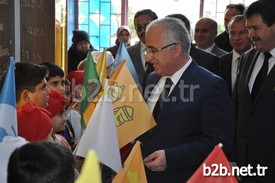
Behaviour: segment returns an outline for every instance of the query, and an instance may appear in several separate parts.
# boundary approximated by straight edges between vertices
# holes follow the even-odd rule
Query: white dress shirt
[[[166,81],[166,78],[170,77],[173,83],[170,89],[168,96],[170,95],[170,94],[173,90],[175,86],[184,72],[191,63],[192,61],[191,57],[190,57],[187,63],[180,69],[171,76],[166,76],[162,76],[158,82],[155,86],[150,97],[148,98],[147,103],[148,106],[151,112],[153,112],[154,108],[163,89]]]
[[[146,61],[145,58],[145,54],[144,49],[145,51],[146,45],[142,42],[140,40],[140,53],[142,61],[143,66],[145,70],[145,65]]]
[[[240,56],[234,49],[232,52],[233,53],[232,55],[231,70],[231,80],[232,90],[233,90],[236,79],[237,74],[238,70],[238,66],[239,64],[238,60]]]

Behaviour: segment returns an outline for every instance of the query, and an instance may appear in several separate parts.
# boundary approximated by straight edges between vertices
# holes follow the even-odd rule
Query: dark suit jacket
[[[219,58],[213,54],[207,52],[197,48],[192,44],[191,43],[190,55],[197,63],[199,65],[214,73],[214,74],[218,74],[219,62]]]
[[[216,45],[215,44],[211,52],[212,53],[217,56],[220,57],[227,54],[228,52],[225,51],[221,49]]]
[[[232,80],[231,76],[232,66],[232,61],[233,53],[231,52],[225,55],[220,58],[219,67],[219,76],[220,76],[225,80],[228,85],[229,93],[231,97],[232,93]]]
[[[245,53],[241,58],[240,63],[241,63],[240,67],[241,69],[236,82],[233,95],[237,117],[237,122],[236,155],[237,163],[241,166],[249,164],[255,168],[258,164],[262,166],[268,166],[265,176],[259,177],[250,177],[256,180],[263,182],[274,182],[275,178],[275,137],[275,67],[272,68],[267,77],[253,103],[249,91],[248,85],[255,63],[260,52],[253,49]]]
[[[142,153],[144,158],[155,151],[164,149],[167,163],[167,170],[162,172],[153,172],[146,168],[148,182],[153,183],[165,183],[169,182],[178,183],[186,182],[207,156],[219,142],[224,143],[224,150],[227,154],[232,151],[234,134],[233,111],[230,102],[227,86],[224,80],[199,66],[193,61],[185,71],[169,96],[170,99],[176,100],[165,103],[157,121],[157,126],[148,132],[142,135],[139,139],[142,144]],[[148,84],[156,84],[160,77],[153,73],[148,77]]]
[[[232,51],[233,48],[232,47],[230,43],[229,36],[229,34],[225,31],[224,31],[215,38],[215,44],[220,48],[225,51],[229,52]]]
[[[140,51],[141,46],[139,41],[139,43],[136,44],[128,48],[127,49],[129,55],[132,61],[137,73],[140,83],[142,86],[143,87],[147,77],[150,72],[154,71],[152,64],[148,63],[146,63],[147,68],[145,71],[142,61]]]

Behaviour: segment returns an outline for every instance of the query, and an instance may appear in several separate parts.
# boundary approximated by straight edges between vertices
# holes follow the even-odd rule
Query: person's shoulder
[[[195,47],[194,47],[192,51],[195,52],[190,56],[195,55],[199,55],[201,57],[205,59],[218,60],[219,58],[215,55],[212,53],[207,52],[203,50],[199,49]]]
[[[218,56],[220,57],[227,54],[228,52],[222,49],[215,44],[213,49],[212,52]]]
[[[198,70],[197,72],[199,77],[208,84],[209,84],[213,82],[215,82],[219,80],[222,80],[222,78],[214,73],[201,66],[198,66]]]
[[[17,112],[24,112],[28,113],[33,111],[37,109],[37,107],[33,104],[29,102],[27,102],[27,103],[22,106],[22,107],[17,109]]]
[[[223,31],[223,32],[219,34],[216,38],[216,40],[220,40],[226,38],[224,37],[228,37],[228,33],[225,31]]]
[[[138,43],[135,44],[127,48],[128,51],[130,51],[134,50],[139,49],[140,45],[139,41]]]
[[[21,107],[22,108],[17,109],[17,112],[19,116],[25,115],[30,119],[34,119],[38,117],[41,117],[42,115],[42,118],[49,118],[49,113],[46,109],[42,108],[39,107],[29,102],[25,104]]]
[[[233,53],[231,52],[226,52],[228,53],[220,57],[220,61],[222,59],[226,59],[232,57]]]

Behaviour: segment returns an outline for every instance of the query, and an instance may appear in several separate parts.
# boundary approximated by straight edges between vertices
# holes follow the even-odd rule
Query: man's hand
[[[167,167],[165,154],[164,150],[160,150],[156,151],[145,158],[144,161],[145,166],[152,171],[165,171]]]

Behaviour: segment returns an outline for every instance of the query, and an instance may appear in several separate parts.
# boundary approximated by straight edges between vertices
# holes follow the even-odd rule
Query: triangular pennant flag
[[[90,105],[94,103],[97,98],[99,91],[101,91],[101,86],[96,68],[95,63],[92,56],[90,50],[87,55],[84,73],[84,78],[82,91],[81,106],[80,104],[81,121],[82,127],[85,129],[87,125],[91,115],[92,115],[94,107],[91,108]]]
[[[118,143],[116,127],[115,126],[113,110],[111,101],[108,96],[108,92],[102,96],[98,102],[86,128],[81,138],[75,151],[75,154],[82,157],[85,157],[89,149],[93,149],[97,154],[100,162],[104,164],[112,169],[117,172],[118,172],[121,167],[121,160],[119,152],[119,147]]]
[[[100,55],[99,59],[97,61],[96,68],[98,73],[99,79],[101,83],[102,86],[105,86],[106,81],[107,77],[107,71],[106,66],[107,68],[106,53],[106,48],[104,48],[104,50]]]
[[[3,138],[8,135],[12,136],[16,136],[18,135],[17,128],[17,123],[16,106],[16,102],[15,83],[14,62],[14,58],[12,57],[11,56],[10,61],[9,68],[6,75],[2,90],[0,94],[0,142],[2,142]]]
[[[75,183],[101,183],[101,175],[100,171],[99,162],[98,162],[96,153],[94,151],[90,150],[87,154],[87,155],[82,168],[81,171],[81,172],[77,179]]]
[[[139,81],[137,73],[132,61],[129,55],[126,47],[124,42],[123,42],[121,43],[120,43],[115,59],[114,65],[114,69],[116,70],[120,64],[121,64],[123,60],[126,60],[126,64],[135,82],[139,87],[140,85],[140,81]]]
[[[147,181],[144,167],[143,160],[141,152],[140,142],[138,141],[137,141],[130,153],[124,164],[122,169],[117,174],[112,182],[113,183],[147,183]]]
[[[216,146],[215,147],[213,151],[212,151],[200,166],[187,182],[188,183],[196,183],[200,182],[205,183],[238,183],[236,177],[232,176],[231,166],[226,157],[222,149],[222,145],[220,144]],[[217,175],[212,174],[213,172]]]
[[[134,140],[139,136],[147,131],[156,125],[156,123],[149,109],[139,91],[129,71],[127,66],[124,60],[120,65],[110,79],[110,86],[108,90],[113,103],[115,122],[117,128],[120,148],[124,147],[125,145]]]

